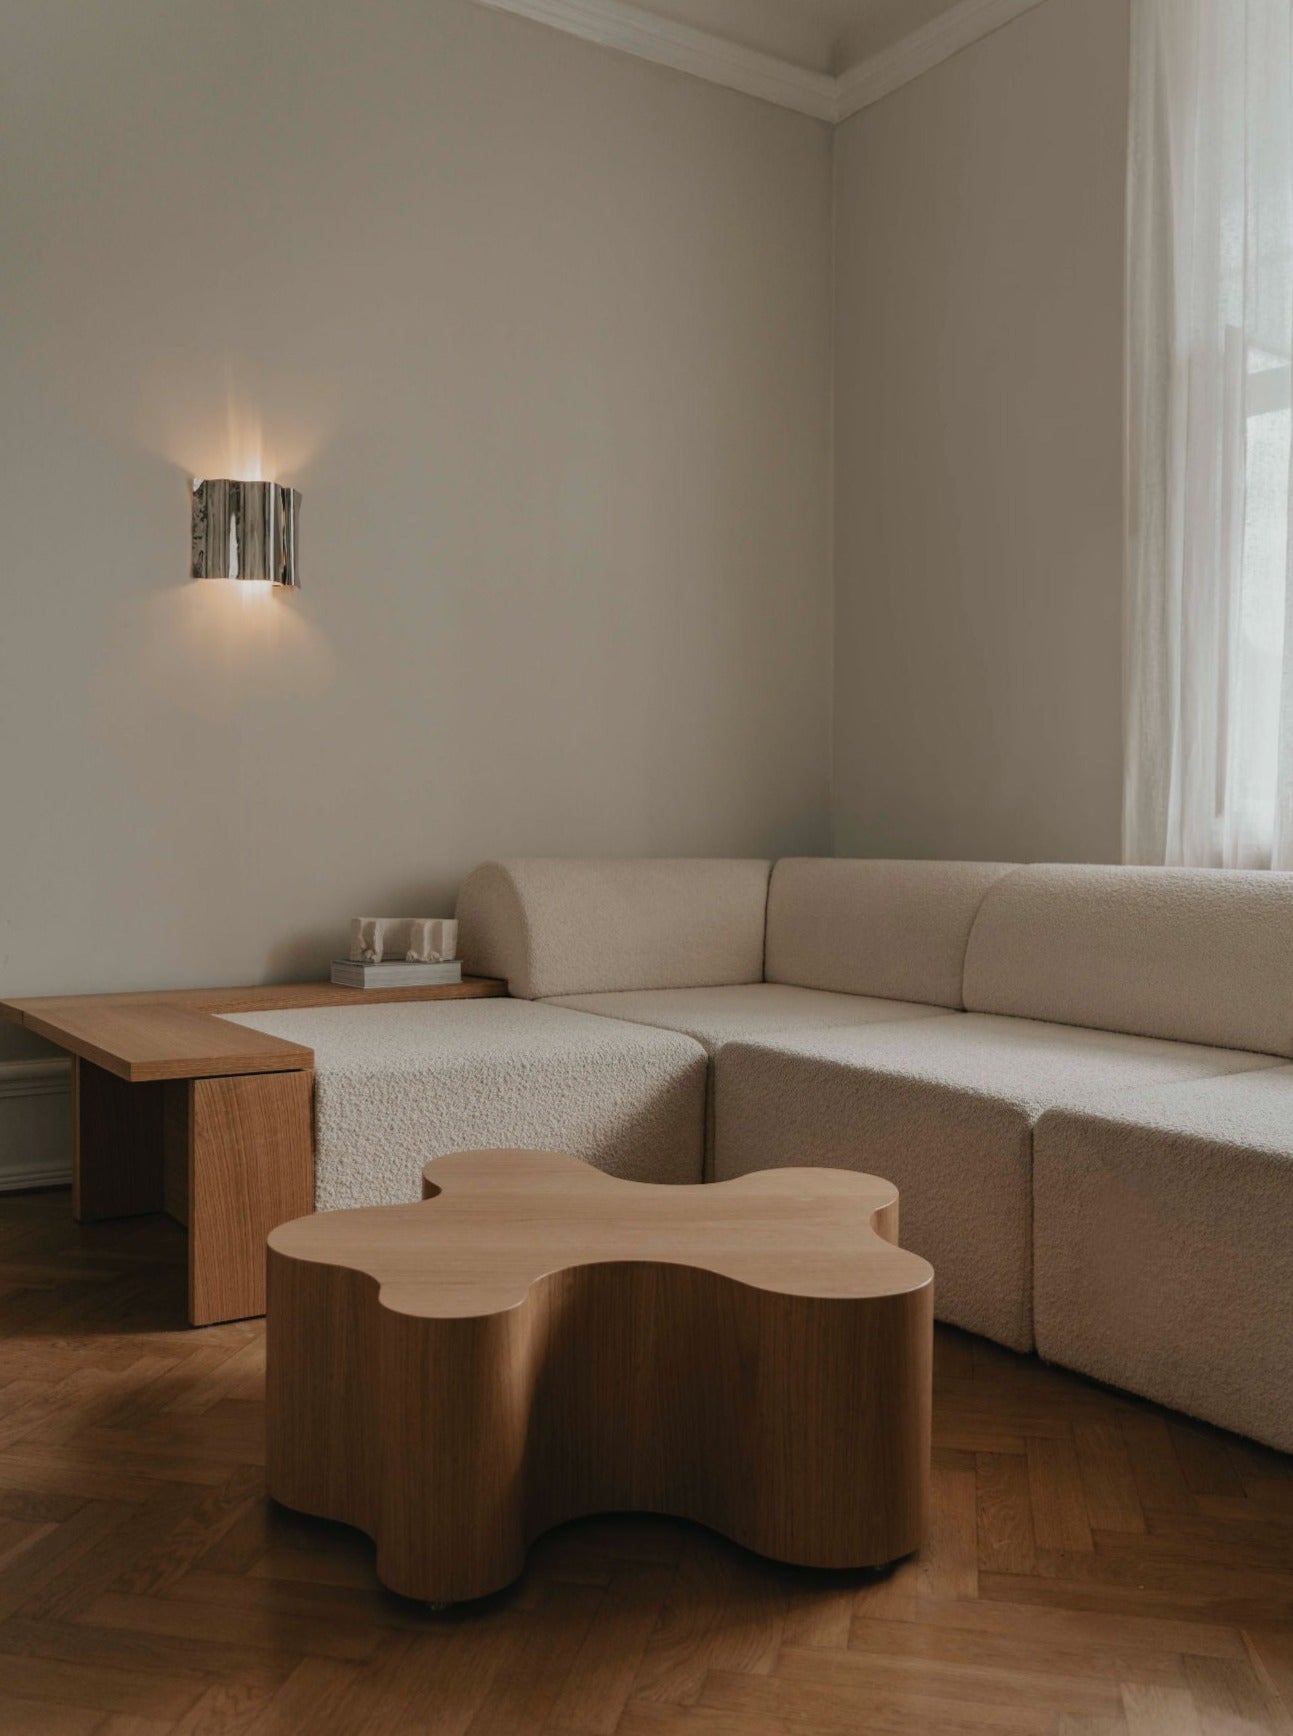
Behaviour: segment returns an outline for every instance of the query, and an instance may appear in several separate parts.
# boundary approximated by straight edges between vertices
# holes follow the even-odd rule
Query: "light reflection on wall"
[[[141,684],[178,711],[214,719],[226,718],[259,705],[322,693],[330,687],[336,675],[336,659],[325,636],[305,612],[300,595],[271,584],[233,580],[190,580],[186,577],[174,587],[142,598],[132,621],[126,623],[118,668],[123,679]]]
[[[144,442],[192,476],[220,476],[252,481],[289,480],[301,487],[300,476],[327,442],[336,419],[312,382],[279,380],[238,381],[232,360],[224,363],[225,389],[210,390],[209,359],[203,358],[204,384],[188,379],[182,368],[171,366],[142,384],[139,408],[139,433]]]

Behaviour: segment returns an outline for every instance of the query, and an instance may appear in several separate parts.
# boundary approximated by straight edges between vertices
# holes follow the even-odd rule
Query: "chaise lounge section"
[[[314,1049],[315,1203],[319,1211],[413,1202],[421,1197],[421,1170],[429,1159],[466,1149],[560,1149],[622,1179],[695,1184],[702,1180],[707,1058],[698,1044],[678,1033],[627,1025],[511,1000],[312,1010],[240,1017],[238,1022]]]

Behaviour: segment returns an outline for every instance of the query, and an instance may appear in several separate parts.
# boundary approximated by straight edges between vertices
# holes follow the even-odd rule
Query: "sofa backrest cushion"
[[[474,869],[459,895],[460,953],[467,972],[507,979],[512,995],[529,999],[587,993],[742,984],[762,981],[769,862],[761,860],[679,859],[538,859],[497,860]]]
[[[960,1008],[966,947],[975,918],[987,891],[1011,869],[999,864],[809,858],[780,860],[773,870],[769,892],[766,970],[767,981],[818,989]]]
[[[965,1004],[970,1011],[1003,1014],[1293,1057],[1293,874],[1155,867],[1035,866],[1019,869],[988,892],[974,927],[966,959]]]

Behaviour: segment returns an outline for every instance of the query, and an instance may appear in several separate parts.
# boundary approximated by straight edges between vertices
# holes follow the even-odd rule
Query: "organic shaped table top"
[[[689,1187],[620,1181],[562,1152],[478,1151],[438,1158],[424,1168],[425,1199],[418,1204],[332,1212],[288,1222],[272,1232],[268,1242],[277,1255],[366,1273],[379,1284],[381,1306],[398,1313],[429,1318],[473,1317],[516,1308],[536,1283],[558,1270],[609,1262],[662,1262],[702,1269],[759,1289],[806,1297],[864,1299],[916,1291],[933,1281],[928,1263],[896,1245],[898,1193],[892,1183],[856,1172],[808,1167],[757,1172],[725,1182]]]
[[[807,1168],[756,1173],[714,1185],[666,1186],[616,1180],[560,1152],[484,1151],[440,1157],[425,1168],[421,1203],[315,1215],[278,1226],[268,1237],[267,1476],[269,1492],[285,1505],[359,1526],[376,1540],[378,1578],[391,1589],[438,1604],[483,1596],[517,1577],[534,1536],[579,1514],[634,1509],[690,1517],[774,1558],[823,1568],[886,1563],[918,1546],[927,1526],[933,1274],[925,1261],[897,1247],[897,1192],[889,1183],[851,1172]]]

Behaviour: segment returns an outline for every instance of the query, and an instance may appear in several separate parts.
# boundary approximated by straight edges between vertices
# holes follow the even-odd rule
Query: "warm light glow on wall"
[[[337,673],[337,660],[319,626],[293,601],[299,594],[270,584],[233,581],[202,581],[141,593],[130,613],[122,617],[110,653],[104,660],[104,677],[115,689],[108,710],[129,716],[142,691],[176,713],[224,721],[272,712],[284,705],[315,698],[331,688]]]

